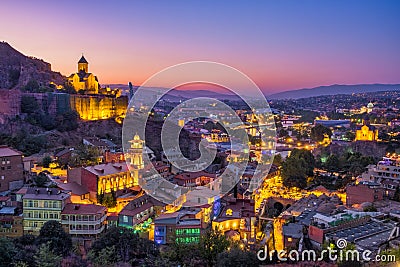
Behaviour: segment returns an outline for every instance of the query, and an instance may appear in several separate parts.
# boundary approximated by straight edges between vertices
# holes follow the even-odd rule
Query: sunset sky
[[[333,84],[379,83],[400,83],[400,1],[217,1],[132,1],[24,1],[2,1],[0,12],[0,40],[6,41],[22,53],[40,58],[51,63],[54,70],[66,75],[76,71],[76,64],[83,52],[90,64],[88,69],[98,76],[101,84],[132,82],[138,86],[152,75],[168,66],[192,60],[208,60],[227,64],[240,70],[253,79],[266,94],[291,89]]]

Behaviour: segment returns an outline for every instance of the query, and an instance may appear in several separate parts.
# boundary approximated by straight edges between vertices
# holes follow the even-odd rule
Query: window
[[[227,217],[228,216],[232,216],[233,214],[233,213],[232,209],[227,209],[226,212]]]
[[[128,222],[128,216],[125,216],[124,214],[123,218],[123,222],[126,222],[124,223]]]

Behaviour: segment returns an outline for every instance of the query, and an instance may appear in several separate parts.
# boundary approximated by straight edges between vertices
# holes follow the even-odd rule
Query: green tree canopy
[[[101,261],[105,261],[115,263],[119,261],[132,263],[135,262],[142,261],[147,257],[156,256],[158,253],[152,241],[145,239],[141,238],[131,230],[126,228],[120,227],[111,227],[97,240],[93,244],[90,250],[91,258],[95,261],[100,258]],[[102,253],[104,248],[109,248],[114,246],[116,252],[106,259],[102,259],[100,254]]]
[[[33,176],[33,180],[32,178],[34,184],[38,187],[45,187],[46,185],[49,181],[49,180],[46,174],[42,172],[37,175]]]
[[[332,135],[332,131],[328,128],[320,124],[318,124],[311,129],[311,133],[310,135],[311,139],[317,142],[319,142],[323,141],[324,137],[325,133],[326,134],[330,137]]]
[[[256,254],[248,251],[244,251],[239,249],[234,248],[236,249],[232,249],[229,251],[225,251],[221,253],[217,256],[217,262],[216,266],[223,267],[231,267],[235,266],[246,267],[252,267],[260,265],[256,255]]]
[[[52,158],[49,156],[47,156],[42,159],[42,163],[43,167],[48,168],[50,163],[52,162]]]
[[[71,252],[72,248],[72,241],[70,235],[66,233],[59,222],[51,220],[45,223],[40,230],[40,233],[36,241],[39,246],[45,244],[49,244],[52,251],[57,255],[61,255],[66,256]]]
[[[17,252],[14,245],[12,241],[6,238],[0,238],[0,266],[5,267],[11,266],[12,265],[13,259]]]
[[[56,267],[61,265],[62,256],[56,254],[51,247],[50,241],[49,243],[41,244],[37,253],[34,257],[37,267]]]
[[[313,175],[313,171],[315,166],[315,161],[314,157],[311,152],[305,149],[294,149],[289,156],[282,165],[282,169],[281,173],[284,185],[288,187],[292,187],[305,188],[307,185],[307,177]]]
[[[218,254],[223,252],[227,250],[230,245],[230,241],[227,239],[225,235],[216,230],[208,230],[203,234],[201,235],[199,243],[199,247],[200,253],[202,257],[207,263],[209,266],[213,266],[216,263]]]

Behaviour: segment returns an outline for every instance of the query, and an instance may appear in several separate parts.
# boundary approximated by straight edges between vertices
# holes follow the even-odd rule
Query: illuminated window
[[[227,217],[228,216],[232,216],[233,212],[232,209],[227,209],[226,212]]]
[[[292,238],[290,236],[288,239],[288,242],[292,242]]]

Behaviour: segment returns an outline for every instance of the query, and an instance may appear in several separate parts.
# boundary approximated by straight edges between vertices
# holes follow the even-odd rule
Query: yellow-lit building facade
[[[356,134],[355,141],[376,141],[378,138],[378,130],[374,128],[376,127],[370,126],[369,126],[365,124],[360,129],[356,130]]]
[[[29,234],[38,235],[43,224],[50,220],[61,221],[61,213],[67,203],[70,203],[70,196],[67,192],[61,191],[56,188],[29,188],[27,192],[23,197],[23,222],[24,234]]]
[[[109,87],[102,88],[96,76],[88,71],[89,67],[88,66],[89,64],[83,55],[78,62],[78,72],[72,74],[67,78],[68,82],[75,90],[79,94],[72,94],[69,96],[71,109],[76,111],[79,115],[80,119],[85,120],[99,120],[113,118],[124,118],[128,104],[128,96],[121,96],[121,91],[118,89],[112,89]]]
[[[113,118],[118,117],[125,117],[126,110],[128,103],[128,98],[125,96],[118,97],[114,97],[103,95],[70,95],[70,100],[71,108],[77,112],[82,120],[97,120]]]
[[[81,58],[78,62],[78,72],[76,73],[71,74],[68,78],[68,80],[69,84],[73,86],[76,91],[78,92],[82,90],[86,93],[89,94],[98,94],[100,86],[97,77],[93,75],[94,74],[88,72],[88,62],[84,57],[83,54]]]

